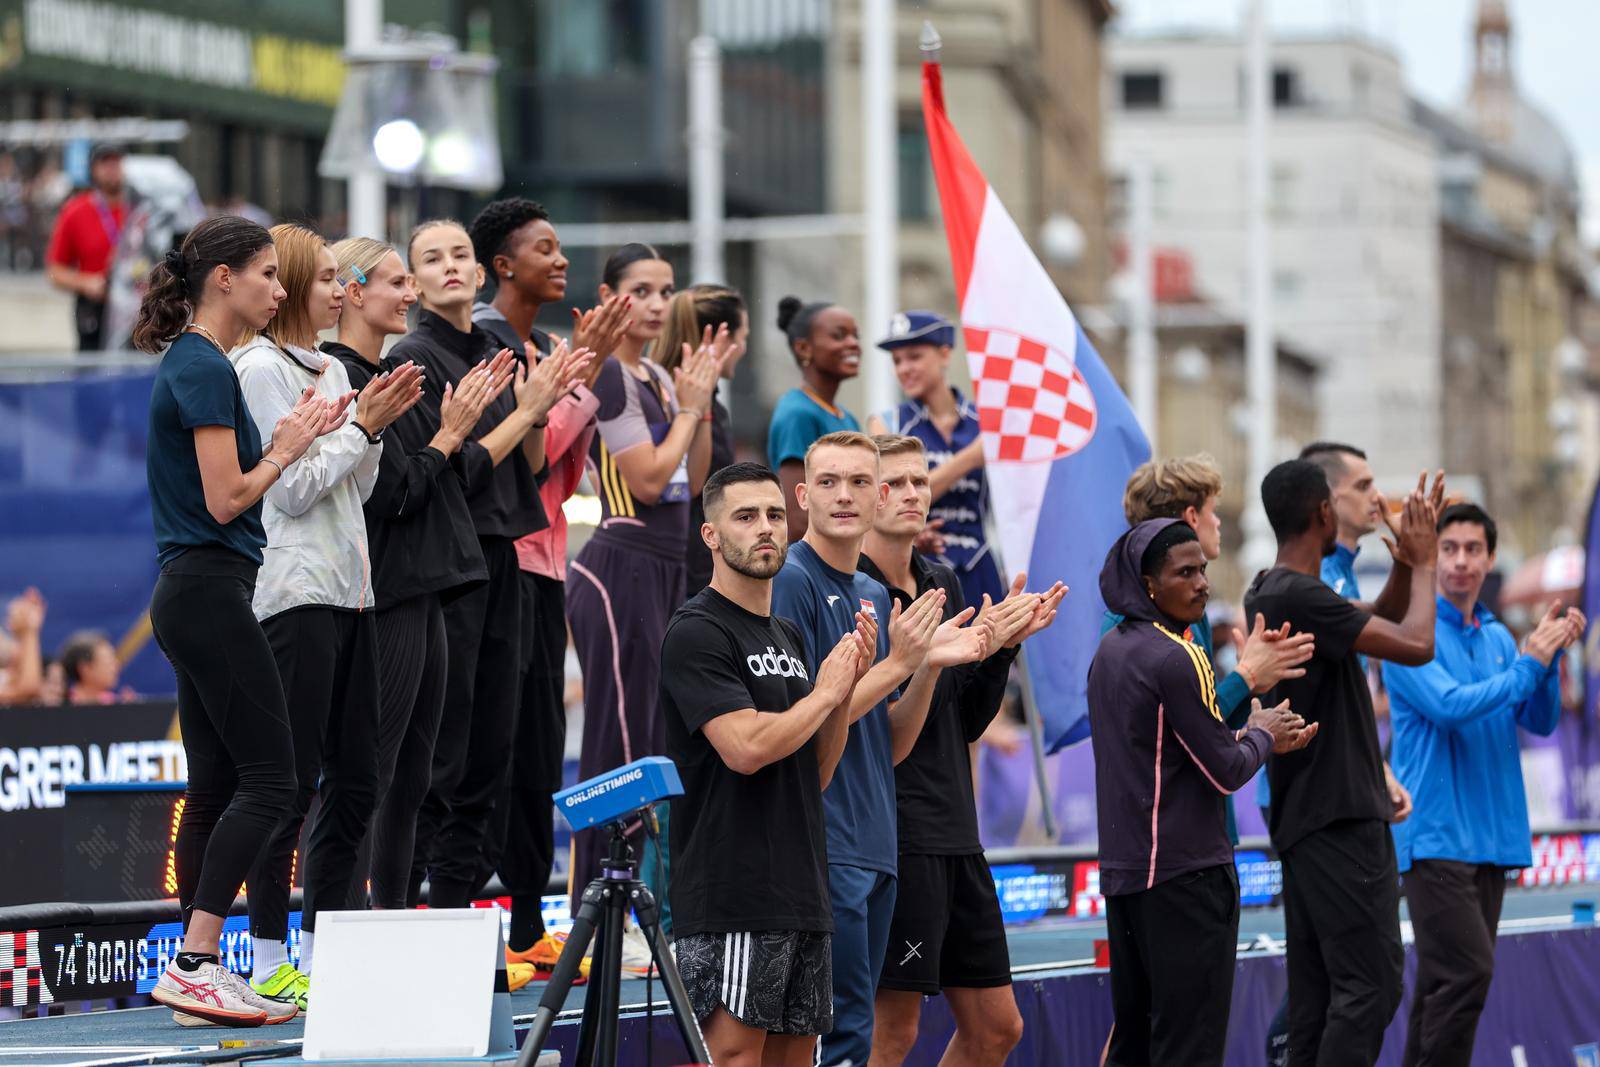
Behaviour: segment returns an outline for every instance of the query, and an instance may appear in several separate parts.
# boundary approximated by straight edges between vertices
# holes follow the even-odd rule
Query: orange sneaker
[[[531,947],[522,951],[505,950],[508,967],[513,964],[531,965],[536,971],[537,980],[549,980],[567,940],[566,932],[547,932]],[[580,963],[579,974],[574,980],[574,985],[585,984],[589,976],[592,959],[586,955]]]

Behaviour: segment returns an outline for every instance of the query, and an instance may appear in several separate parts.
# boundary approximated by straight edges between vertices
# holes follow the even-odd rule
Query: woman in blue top
[[[770,468],[778,473],[788,510],[789,544],[801,540],[807,528],[807,510],[798,504],[794,488],[805,480],[804,457],[812,442],[831,432],[862,429],[855,416],[834,404],[841,383],[860,374],[861,353],[858,324],[849,310],[827,302],[805,303],[791,295],[780,300],[777,321],[802,372],[803,384],[780,397],[769,426],[767,450]]]
[[[152,272],[133,332],[133,345],[152,354],[166,347],[152,388],[146,466],[161,571],[149,612],[154,636],[176,671],[179,717],[189,774],[174,848],[178,893],[185,924],[184,945],[151,992],[155,1000],[174,1008],[176,1022],[250,1026],[288,1021],[297,1007],[264,999],[218,961],[218,936],[240,886],[295,792],[294,754],[283,691],[271,648],[251,606],[266,541],[260,500],[317,437],[343,425],[345,405],[318,397],[311,387],[274,427],[266,451],[226,354],[246,331],[265,328],[286,294],[278,279],[277,253],[267,230],[243,218],[221,215],[202,222]]]

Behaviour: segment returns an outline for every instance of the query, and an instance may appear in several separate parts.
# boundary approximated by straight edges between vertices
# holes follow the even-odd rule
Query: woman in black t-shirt
[[[218,939],[239,887],[295,793],[294,754],[284,697],[273,653],[251,605],[265,541],[260,503],[267,490],[318,436],[342,425],[344,410],[307,390],[300,403],[276,424],[266,452],[226,353],[247,330],[260,330],[271,320],[286,293],[277,280],[277,253],[265,228],[241,218],[221,215],[204,221],[152,271],[132,335],[137,349],[164,353],[151,394],[147,467],[161,573],[151,600],[152,633],[176,671],[179,717],[189,772],[175,843],[176,889],[185,922],[184,945],[151,992],[154,999],[173,1008],[178,1022],[244,1026],[283,1022],[297,1015],[297,1008],[261,998],[218,960]]]
[[[452,462],[464,480],[467,500],[488,571],[488,582],[451,602],[444,611],[448,653],[445,707],[454,711],[444,717],[435,745],[430,789],[418,820],[410,899],[416,901],[424,871],[428,874],[430,907],[466,907],[482,878],[482,844],[506,768],[518,697],[524,644],[519,572],[514,540],[547,525],[534,477],[545,465],[543,429],[550,408],[577,383],[576,374],[587,361],[560,352],[531,367],[526,353],[509,353],[518,363],[512,389],[491,402]],[[411,360],[423,366],[435,392],[458,387],[474,367],[504,351],[472,318],[473,302],[485,278],[467,232],[453,220],[431,220],[416,227],[407,250],[423,306],[415,331],[395,345],[389,358],[396,363]]]
[[[749,334],[749,318],[744,299],[737,290],[723,285],[701,284],[676,293],[669,302],[667,323],[653,349],[653,359],[670,373],[682,365],[686,346],[691,352],[700,344],[726,330],[726,343],[720,377],[731,382],[736,367],[746,351]],[[693,596],[709,583],[712,573],[712,559],[699,534],[704,517],[701,493],[691,497],[687,546],[687,569],[686,596]],[[714,393],[710,402],[711,453],[707,477],[736,461],[730,412]]]

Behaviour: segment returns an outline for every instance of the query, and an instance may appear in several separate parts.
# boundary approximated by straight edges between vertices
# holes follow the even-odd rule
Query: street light
[[[346,51],[347,77],[317,170],[324,177],[351,180],[352,190],[386,176],[411,186],[424,184],[484,193],[497,191],[504,181],[494,106],[493,76],[498,64],[493,57],[459,52],[452,37],[429,34],[390,38]],[[383,237],[386,226],[381,197],[352,197],[350,233]]]

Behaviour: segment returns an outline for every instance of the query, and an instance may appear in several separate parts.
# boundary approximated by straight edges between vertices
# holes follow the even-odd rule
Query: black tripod
[[[631,906],[651,948],[651,954],[687,1050],[697,1063],[710,1064],[710,1056],[679,973],[660,931],[656,902],[648,887],[637,878],[634,858],[620,823],[612,823],[609,852],[602,865],[602,875],[585,887],[571,931],[542,997],[516,1066],[532,1067],[541,1052],[557,1014],[561,1011],[591,940],[595,942],[590,975],[591,988],[584,1005],[575,1065],[579,1067],[614,1067],[617,1054],[623,931],[626,914]]]

